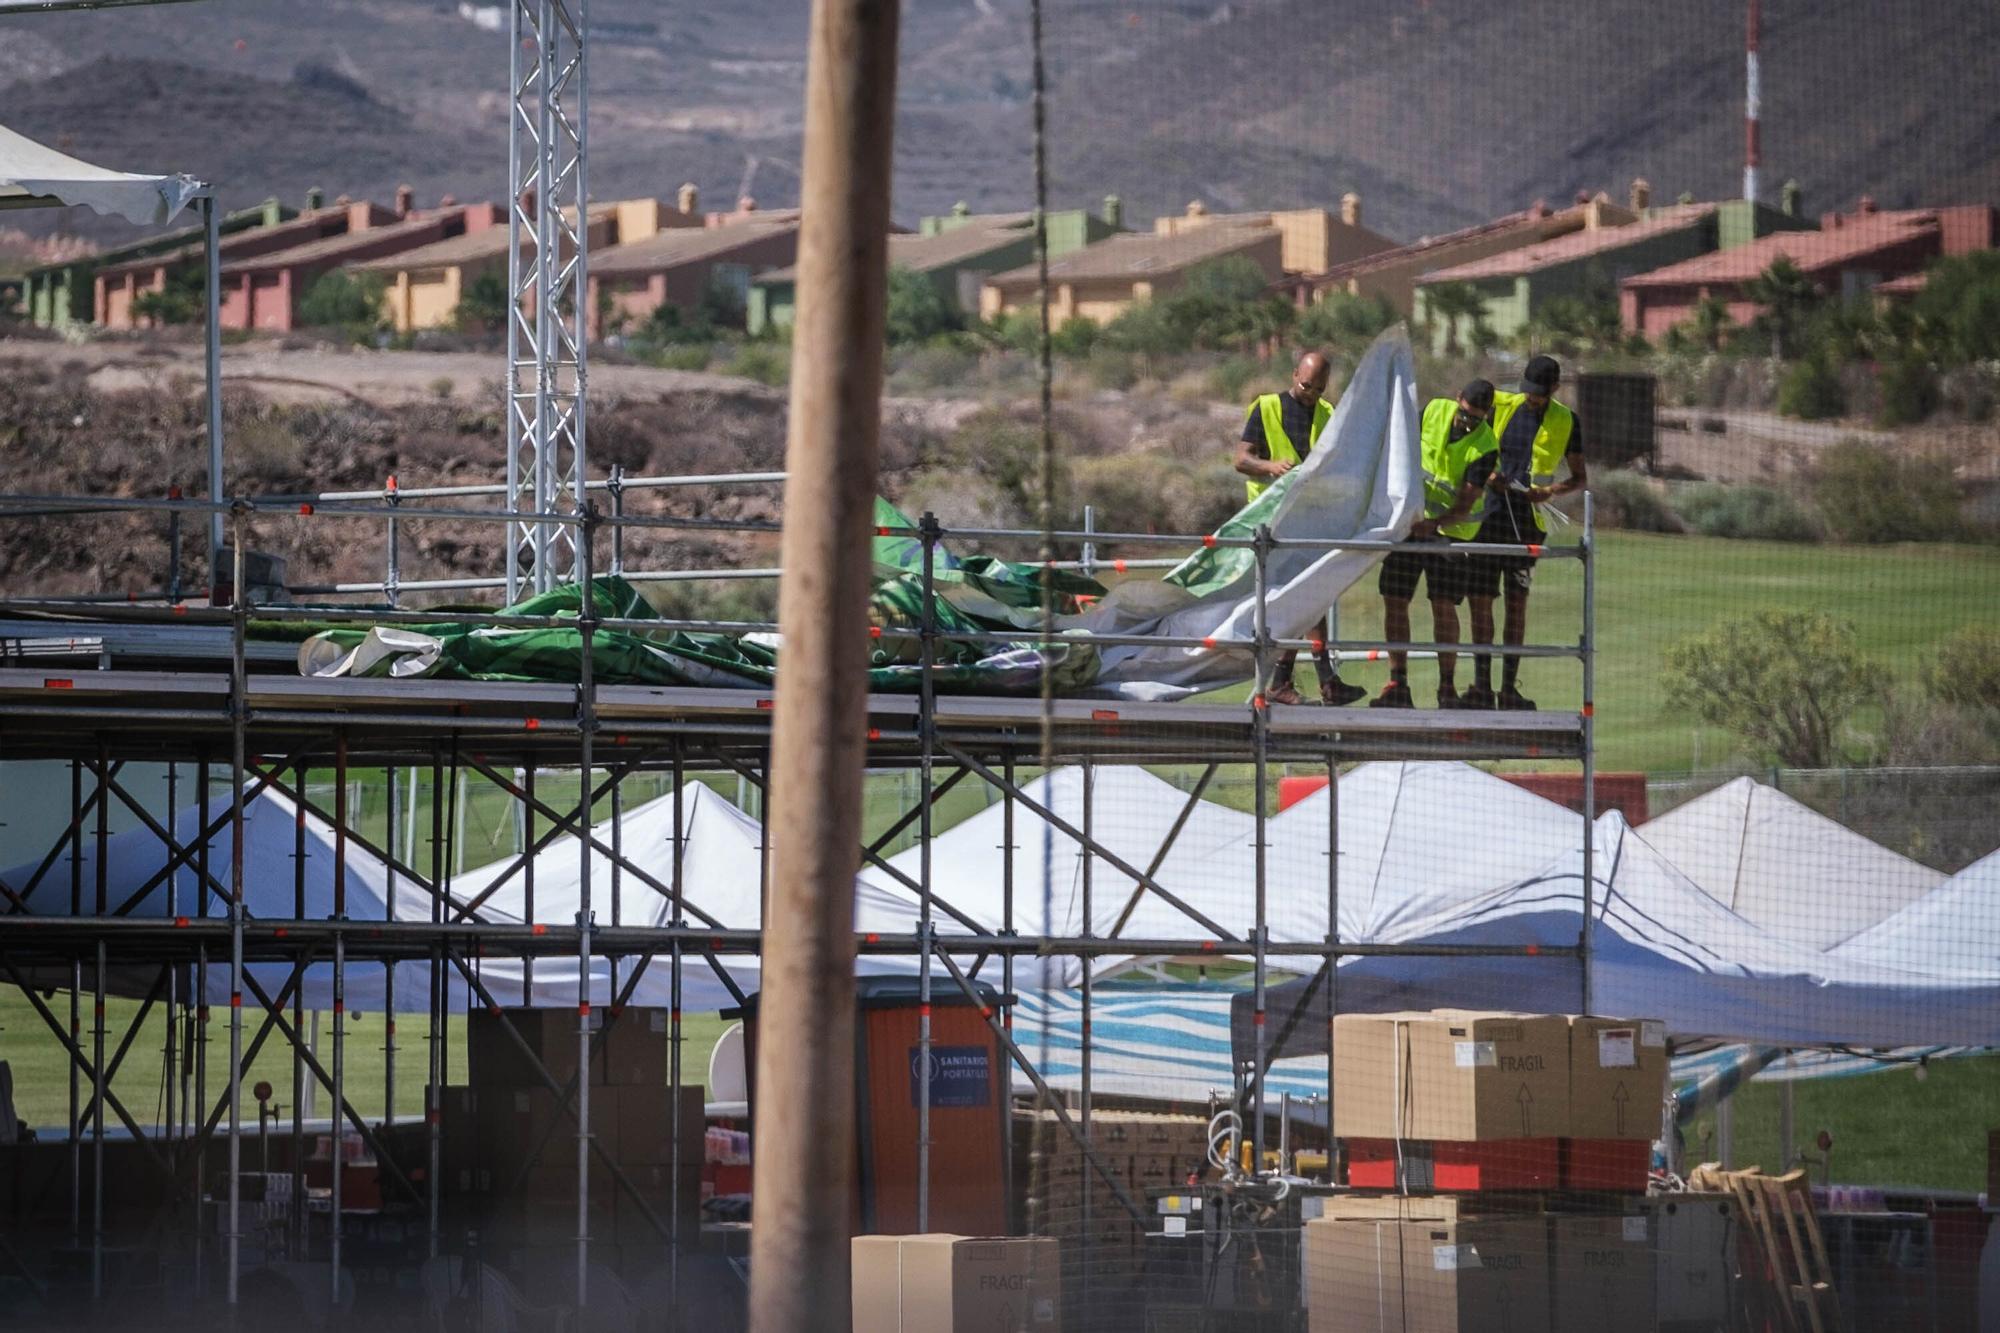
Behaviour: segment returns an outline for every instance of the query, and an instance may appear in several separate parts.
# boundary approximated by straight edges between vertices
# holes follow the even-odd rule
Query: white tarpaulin
[[[0,126],[0,207],[86,206],[100,213],[118,216],[137,225],[160,225],[170,220],[203,191],[203,184],[185,175],[144,175],[108,170],[69,156]]]
[[[1777,938],[1703,892],[1613,812],[1598,822],[1593,900],[1596,916],[1590,1002],[1595,1012],[1663,1018],[1671,1034],[1787,1046],[2000,1045],[2000,975],[1968,976],[1925,967],[1914,954],[1898,967],[1808,948]],[[1437,958],[1375,957],[1352,960],[1339,969],[1342,1010],[1379,1011],[1455,1007],[1567,1012],[1583,1001],[1577,959],[1544,957]],[[1581,933],[1583,881],[1580,850],[1562,855],[1534,876],[1395,933],[1402,942],[1557,946],[1577,944]]]
[[[1923,897],[1834,949],[1838,957],[1885,966],[1920,967],[1925,970],[2000,981],[2000,850],[1959,871]]]
[[[1708,895],[1781,939],[1813,949],[1828,949],[1922,897],[1945,879],[1942,873],[1881,846],[1774,789],[1743,776],[1647,822],[1641,835]]]
[[[1423,512],[1423,495],[1415,366],[1407,335],[1398,327],[1378,339],[1356,368],[1316,446],[1294,474],[1268,522],[1274,537],[1298,541],[1401,540]],[[1094,610],[1065,623],[1065,629],[1104,634],[1147,634],[1180,638],[1251,639],[1255,633],[1256,593],[1254,562],[1234,561],[1235,577],[1195,597],[1174,583],[1134,580],[1121,584]],[[1309,634],[1343,593],[1382,557],[1381,551],[1279,547],[1268,557],[1267,629],[1274,638],[1299,638]],[[1244,680],[1254,674],[1244,650],[1140,646],[1105,646],[1098,676],[1099,691],[1137,699],[1170,699]]]

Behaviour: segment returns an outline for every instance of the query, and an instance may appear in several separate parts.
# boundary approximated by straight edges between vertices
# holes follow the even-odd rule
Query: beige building
[[[508,273],[508,229],[503,220],[499,226],[446,239],[406,252],[352,266],[352,272],[380,274],[387,282],[384,298],[387,317],[398,332],[451,327],[466,291],[485,274],[495,274],[504,282]],[[664,229],[701,229],[706,221],[697,210],[693,186],[685,186],[675,207],[650,198],[590,205],[588,243],[592,251],[644,239]]]
[[[1132,304],[1172,293],[1185,283],[1189,271],[1205,263],[1232,257],[1248,258],[1274,284],[1283,277],[1283,236],[1269,225],[1241,226],[1220,223],[1184,229],[1178,234],[1120,234],[1049,261],[1050,319],[1055,328],[1078,316],[1101,324],[1111,321]],[[985,320],[1035,306],[1039,282],[1037,266],[1031,264],[994,275],[981,287],[979,312]]]
[[[1347,260],[1301,277],[1291,286],[1295,302],[1302,307],[1335,291],[1383,300],[1406,318],[1413,313],[1417,283],[1428,274],[1485,259],[1596,227],[1622,226],[1635,220],[1637,213],[1612,204],[1601,198],[1556,211],[1543,202],[1485,223]]]
[[[599,338],[625,324],[643,324],[664,304],[692,310],[714,289],[730,296],[739,310],[747,310],[752,275],[795,263],[799,228],[795,213],[751,214],[698,229],[666,229],[593,255],[590,267],[590,337]]]
[[[1351,192],[1343,196],[1338,216],[1324,209],[1304,209],[1254,213],[1213,214],[1199,201],[1191,202],[1183,215],[1156,218],[1154,226],[1156,235],[1183,235],[1205,226],[1269,227],[1278,231],[1282,239],[1280,264],[1287,274],[1318,274],[1338,265],[1395,248],[1395,242],[1361,225],[1361,197]]]

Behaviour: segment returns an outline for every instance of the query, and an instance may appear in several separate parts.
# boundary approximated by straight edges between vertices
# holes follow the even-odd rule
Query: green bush
[[[1205,388],[1211,398],[1233,404],[1248,402],[1245,395],[1250,383],[1260,375],[1261,369],[1256,361],[1247,357],[1232,357],[1219,362],[1210,369],[1206,377]]]
[[[971,351],[948,340],[938,340],[928,345],[912,348],[897,357],[890,378],[897,388],[928,390],[964,386],[976,368],[977,358]]]
[[[1650,532],[1682,532],[1684,527],[1668,500],[1657,487],[1639,474],[1626,470],[1611,470],[1593,478],[1590,488],[1592,497],[1594,522],[1603,527]]]
[[[1091,319],[1081,316],[1073,316],[1052,332],[1051,347],[1055,355],[1070,358],[1079,358],[1089,355],[1096,343],[1100,330],[1098,325]]]
[[[751,379],[771,387],[780,387],[787,383],[790,369],[790,356],[788,350],[778,346],[762,343],[745,343],[728,363],[726,373]]]
[[[477,275],[464,289],[452,317],[453,325],[462,332],[489,332],[504,328],[511,304],[505,276],[499,272],[489,271]]]
[[[1736,733],[1757,751],[1788,767],[1827,768],[1840,756],[1840,737],[1856,709],[1876,695],[1886,677],[1881,667],[1861,652],[1854,624],[1816,612],[1767,610],[1748,617],[1725,620],[1669,646],[1664,656],[1661,686],[1669,706]]]
[[[1985,250],[1942,260],[1931,268],[1929,279],[1913,306],[1918,325],[1927,331],[1927,338],[1948,365],[2000,360],[2000,251]]]
[[[1941,702],[2000,714],[2000,628],[1992,625],[1969,625],[1942,639],[1924,669],[1925,686]]]
[[[886,314],[886,337],[891,345],[917,344],[962,327],[958,311],[928,276],[898,266],[889,272]]]
[[[1137,359],[1133,354],[1113,346],[1099,346],[1091,351],[1081,362],[1087,380],[1098,389],[1128,390],[1141,378],[1141,368]]]
[[[1364,297],[1333,290],[1300,312],[1294,331],[1296,339],[1303,347],[1321,349],[1336,348],[1360,351],[1397,318],[1393,307],[1379,297]]]
[[[708,368],[712,352],[710,345],[705,343],[686,343],[663,346],[654,351],[648,359],[659,368],[682,371],[702,371]]]
[[[1776,541],[1809,542],[1819,540],[1823,532],[1815,515],[1792,495],[1767,486],[1705,483],[1687,488],[1676,497],[1676,509],[1689,530],[1710,537]]]
[[[1792,365],[1785,373],[1778,390],[1778,408],[1782,414],[1806,420],[1824,420],[1838,417],[1846,411],[1846,394],[1836,369],[1827,357],[1815,355]]]
[[[306,293],[299,306],[300,323],[307,327],[340,329],[357,338],[371,334],[383,321],[383,297],[387,281],[379,274],[352,275],[344,271],[334,270],[321,276]]]
[[[1931,416],[1940,406],[1941,394],[1937,376],[1920,354],[1910,350],[1882,370],[1880,378],[1881,406],[1877,417],[1880,424],[1891,427],[1919,423]]]
[[[1959,488],[1948,461],[1908,456],[1881,445],[1848,439],[1825,450],[1811,474],[1815,502],[1832,534],[1842,541],[1861,543],[1952,540],[1962,535]]]

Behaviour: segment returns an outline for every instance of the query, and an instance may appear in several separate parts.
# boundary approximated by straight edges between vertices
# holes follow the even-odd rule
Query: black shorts
[[[1512,555],[1479,554],[1469,557],[1469,566],[1465,578],[1466,594],[1473,598],[1493,599],[1500,596],[1504,586],[1525,593],[1529,590],[1538,557],[1526,554]],[[1473,540],[1480,543],[1507,544],[1525,544],[1515,535],[1504,514],[1483,524]],[[1532,529],[1528,541],[1539,544],[1543,538],[1540,529]]]
[[[1441,543],[1432,543],[1437,549],[1394,551],[1382,561],[1378,578],[1378,593],[1386,599],[1407,600],[1413,599],[1420,576],[1427,585],[1427,599],[1457,604],[1467,596],[1467,581],[1470,558],[1445,549]]]

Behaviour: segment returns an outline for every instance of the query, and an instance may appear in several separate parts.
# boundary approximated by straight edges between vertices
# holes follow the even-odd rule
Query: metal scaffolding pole
[[[226,1299],[231,1308],[238,1304],[240,1273],[242,998],[244,983],[245,798],[246,730],[248,709],[246,656],[247,602],[245,595],[243,533],[240,518],[233,526],[232,634],[230,719],[232,754],[231,762],[230,969],[230,1033],[228,1171],[228,1265]]]
[[[287,1242],[291,1259],[304,1260],[307,1247],[307,1217],[305,1207],[305,1113],[308,1093],[302,1035],[297,1035],[290,1044],[292,1061],[290,1151],[289,1165],[293,1205],[287,1218]],[[304,759],[297,764],[294,842],[294,920],[304,920],[306,912],[306,811],[307,771]],[[307,1031],[302,987],[295,989],[292,999],[292,1033],[301,1034]]]
[[[1270,529],[1261,523],[1255,532],[1254,559],[1255,588],[1254,623],[1256,668],[1252,709],[1254,757],[1254,833],[1253,1020],[1255,1040],[1255,1065],[1251,1090],[1253,1172],[1264,1169],[1264,1106],[1266,1054],[1267,951],[1268,718],[1271,663],[1268,615]]]
[[[1094,991],[1092,969],[1087,963],[1081,968],[1079,1050],[1079,1128],[1086,1142],[1092,1138],[1093,1009]],[[1081,823],[1084,836],[1081,846],[1081,930],[1086,937],[1092,933],[1092,882],[1094,827],[1094,769],[1089,753],[1084,754],[1081,767]],[[1086,1240],[1081,1270],[1084,1309],[1090,1310],[1094,1295],[1095,1256]],[[1094,1187],[1089,1175],[1083,1176],[1081,1189],[1082,1217],[1087,1237],[1090,1233]],[[1051,807],[1055,804],[1053,781],[1048,786]],[[1043,930],[1050,929],[1052,922],[1043,922]]]
[[[208,439],[209,500],[214,507],[209,517],[208,568],[211,604],[215,603],[221,565],[224,533],[224,473],[221,376],[220,283],[220,241],[215,195],[211,186],[202,198],[204,241],[204,279],[207,315],[204,332],[205,392]]]
[[[1582,1013],[1592,1013],[1593,989],[1591,973],[1595,938],[1595,859],[1594,664],[1596,645],[1594,621],[1595,595],[1595,550],[1594,513],[1591,492],[1584,491],[1582,547],[1583,596],[1581,658],[1582,685],[1581,726],[1582,751],[1583,885],[1583,916],[1580,943],[1581,995]]]
[[[333,1109],[329,1140],[331,1190],[329,1222],[329,1310],[340,1309],[345,1162],[344,1144],[345,1132],[340,1112],[344,1104],[345,954],[346,936],[342,933],[335,936],[333,961],[331,1098]]]
[[[576,1170],[578,1183],[576,1301],[579,1312],[588,1309],[589,1207],[590,1112],[591,1022],[590,984],[593,916],[591,838],[579,838],[578,977],[577,981],[578,1047]],[[577,690],[580,828],[587,831],[592,827],[593,748],[596,719],[594,664],[594,635],[598,618],[593,577],[594,509],[579,486],[576,495],[583,522],[576,536],[576,560],[582,594],[577,620],[581,644]]]
[[[1340,943],[1340,908],[1338,760],[1337,752],[1330,747],[1327,756],[1328,781],[1327,785],[1328,805],[1327,936],[1328,950],[1325,961],[1328,1002],[1328,1054],[1326,1076],[1327,1117],[1326,1144],[1329,1172],[1337,1172],[1334,1109],[1335,1085],[1334,1062],[1334,1023],[1338,1013],[1338,947]]]
[[[442,1094],[448,1078],[445,1043],[446,981],[441,947],[434,943],[429,952],[429,998],[427,1039],[428,1081],[426,1096],[428,1167],[427,1216],[428,1256],[435,1259],[440,1252],[442,1173]],[[446,799],[441,746],[432,744],[430,795],[431,801],[430,857],[431,881],[434,888],[444,884],[444,819]],[[431,902],[432,925],[442,925],[445,895],[434,892]]]
[[[396,1005],[395,988],[396,964],[392,961],[384,963],[384,999],[383,1003],[384,1043],[383,1123],[386,1127],[395,1124]],[[385,918],[392,922],[396,920],[396,839],[398,824],[398,789],[396,768],[388,765],[385,769],[385,849],[389,854],[385,859]]]
[[[671,1134],[675,1149],[670,1155],[670,1196],[674,1202],[669,1219],[669,1280],[670,1301],[669,1333],[675,1333],[681,1327],[680,1250],[683,1238],[680,1233],[681,1155],[680,1151],[683,1038],[682,1019],[682,943],[677,936],[670,944],[670,1040],[669,1053]],[[685,812],[684,803],[685,768],[683,747],[677,740],[672,751],[672,807],[674,831],[672,849],[670,922],[676,929],[685,923],[681,899],[684,883]]]
[[[919,878],[921,887],[917,933],[925,948],[919,964],[919,1001],[918,1034],[919,1058],[916,1187],[916,1231],[929,1232],[932,1091],[931,1084],[932,1029],[931,984],[933,782],[935,613],[933,604],[938,525],[934,514],[926,509],[920,517],[922,607],[921,618],[919,697]]]
[[[753,1333],[838,1333],[849,1320],[848,1209],[854,1169],[854,986],[853,889],[861,827],[861,783],[867,748],[865,655],[872,519],[878,470],[892,144],[900,6],[892,0],[814,0],[809,47],[798,290],[787,456],[791,489],[781,546],[780,622],[788,663],[776,689],[771,795],[779,813],[765,946],[753,1191],[761,1211],[752,1235],[750,1322]]]
[[[96,947],[95,964],[92,1074],[93,1082],[92,1135],[93,1169],[91,1267],[92,1299],[97,1302],[103,1298],[104,1222],[104,1112],[107,1094],[104,1052],[105,1022],[106,944],[100,937]],[[103,843],[100,839],[99,855],[102,866]]]

